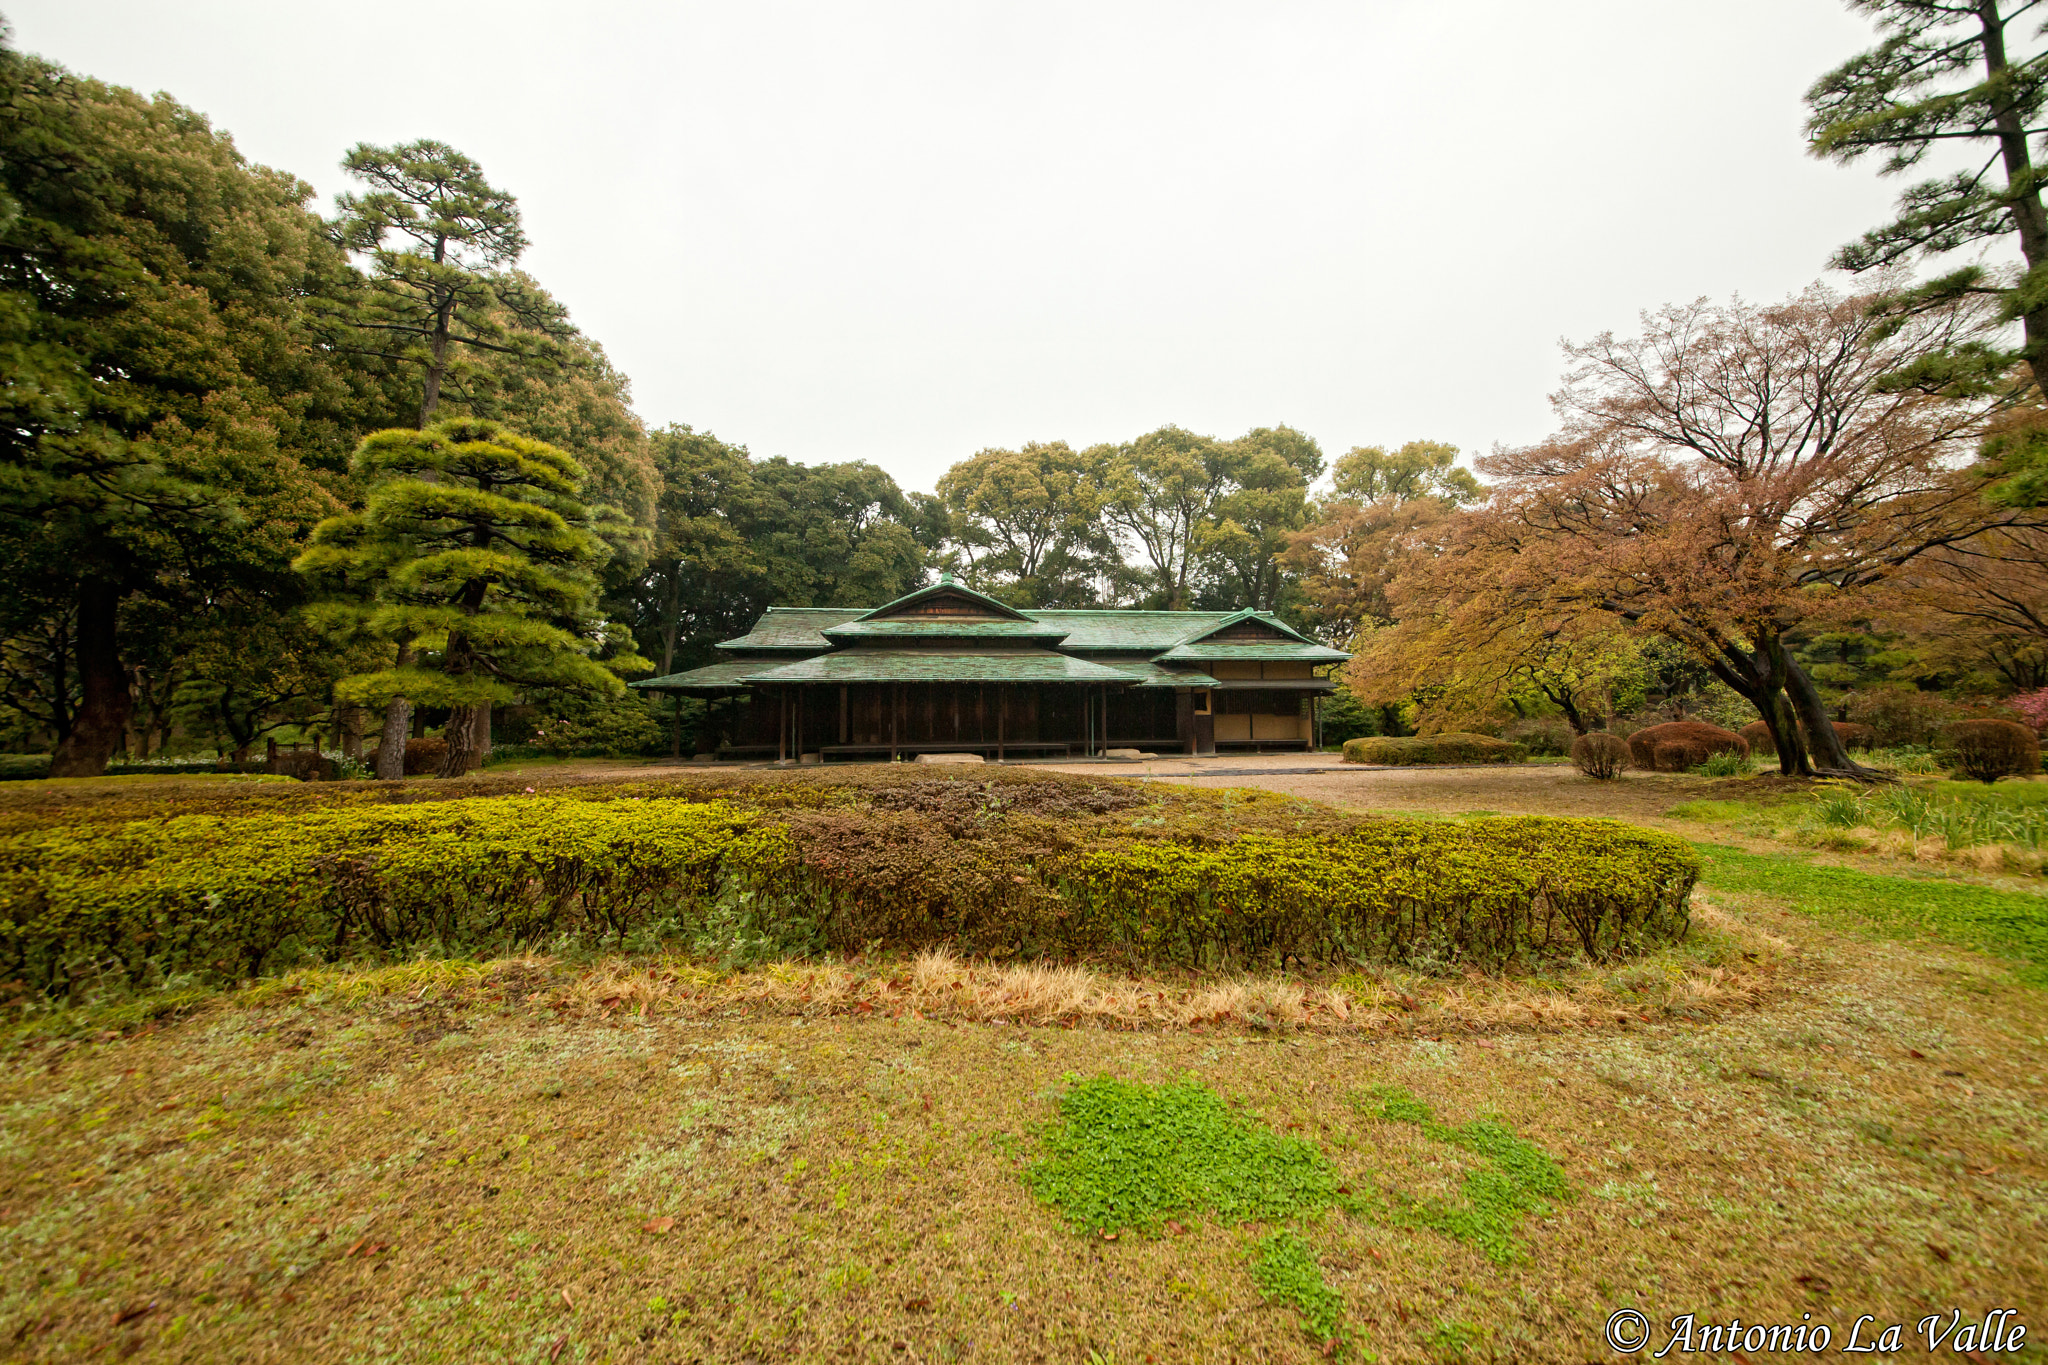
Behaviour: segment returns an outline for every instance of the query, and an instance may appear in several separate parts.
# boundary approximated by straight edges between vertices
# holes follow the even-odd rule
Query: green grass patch
[[[1674,818],[1711,822],[1733,821],[1755,813],[1761,808],[1754,803],[1731,800],[1699,799],[1680,804],[1669,809],[1666,814]]]
[[[1263,1294],[1293,1306],[1299,1314],[1304,1329],[1319,1342],[1333,1342],[1341,1337],[1343,1302],[1341,1296],[1325,1283],[1312,1248],[1292,1232],[1280,1229],[1259,1240],[1252,1249],[1251,1275]]]
[[[1026,1171],[1025,1179],[1037,1198],[1060,1209],[1077,1231],[1107,1233],[1129,1227],[1151,1234],[1168,1214],[1207,1214],[1226,1221],[1292,1217],[1337,1204],[1339,1175],[1313,1143],[1283,1136],[1233,1111],[1224,1099],[1194,1079],[1153,1086],[1100,1076],[1075,1080],[1060,1102],[1060,1116],[1042,1134],[1046,1156]]]
[[[1699,850],[1705,869],[1701,883],[1710,889],[1782,899],[1796,909],[1862,923],[1886,937],[1907,939],[1925,935],[2011,961],[2015,976],[2031,985],[2048,988],[2048,898],[1959,883],[1896,877],[1813,863],[1792,854],[1755,854],[1729,847],[1700,843]]]
[[[1980,782],[1945,780],[1931,784],[1928,790],[1938,798],[1962,800],[2009,809],[2022,810],[2048,807],[2048,781],[2015,779],[1988,785]]]
[[[1524,1216],[1549,1212],[1554,1201],[1569,1200],[1572,1192],[1561,1170],[1543,1150],[1515,1133],[1495,1116],[1485,1116],[1456,1127],[1440,1122],[1426,1104],[1401,1087],[1379,1086],[1351,1099],[1354,1107],[1371,1118],[1416,1124],[1426,1136],[1483,1158],[1488,1165],[1465,1174],[1463,1200],[1457,1203],[1392,1195],[1395,1217],[1477,1246],[1497,1264],[1510,1264],[1524,1253],[1515,1233]]]

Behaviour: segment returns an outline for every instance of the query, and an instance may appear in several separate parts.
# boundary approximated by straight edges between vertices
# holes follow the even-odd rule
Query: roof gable
[[[1219,621],[1206,622],[1174,643],[1175,650],[1185,650],[1198,644],[1223,645],[1249,645],[1284,642],[1312,645],[1317,643],[1268,613],[1247,609],[1230,614]]]
[[[858,618],[862,621],[877,621],[900,617],[963,621],[990,620],[1029,621],[1025,614],[954,579],[950,573],[944,573],[938,582],[913,592],[875,609]]]

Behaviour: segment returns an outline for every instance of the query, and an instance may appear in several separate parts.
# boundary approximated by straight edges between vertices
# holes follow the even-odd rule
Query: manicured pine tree
[[[517,690],[568,689],[617,696],[624,691],[617,671],[648,668],[597,615],[598,570],[613,552],[600,533],[606,514],[579,501],[584,469],[562,451],[486,421],[451,420],[420,430],[385,430],[366,438],[354,455],[353,470],[370,489],[364,510],[322,521],[296,568],[347,597],[329,603],[328,612],[358,612],[367,628],[383,638],[411,642],[415,656],[390,668],[342,679],[336,695],[356,704],[381,705],[400,696],[479,718],[480,723],[449,724],[442,776],[459,776],[482,762],[490,704],[511,699]]]
[[[516,197],[489,184],[476,162],[444,143],[424,139],[388,148],[359,143],[345,158],[343,168],[369,187],[366,193],[338,195],[337,237],[349,250],[369,255],[371,281],[361,307],[343,320],[350,347],[423,371],[418,425],[432,423],[446,388],[464,391],[466,377],[481,363],[554,372],[577,362],[567,345],[576,335],[562,308],[512,269],[526,246]],[[412,699],[394,694],[387,703],[376,764],[379,777],[400,777]],[[488,742],[488,718],[460,708],[449,720],[455,729],[482,725]],[[398,668],[409,665],[415,645],[403,636],[396,639]]]

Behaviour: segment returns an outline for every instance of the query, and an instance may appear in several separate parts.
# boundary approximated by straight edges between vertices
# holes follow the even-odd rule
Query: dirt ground
[[[1660,823],[1669,807],[1715,790],[1716,781],[1688,776],[1632,773],[1612,782],[1596,782],[1564,763],[1457,767],[1368,768],[1343,762],[1332,754],[1278,754],[1133,763],[1045,764],[1052,771],[1138,777],[1169,784],[1204,787],[1253,787],[1325,802],[1345,808],[1383,812],[1496,813],[1604,816],[1644,823]]]

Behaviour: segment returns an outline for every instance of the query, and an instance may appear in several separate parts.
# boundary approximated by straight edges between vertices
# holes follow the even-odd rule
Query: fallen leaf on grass
[[[1927,1249],[1939,1260],[1947,1264],[1951,1259],[1952,1253],[1948,1248],[1932,1243],[1926,1243]]]
[[[664,1235],[671,1231],[677,1220],[671,1216],[664,1216],[649,1220],[644,1226],[644,1230],[655,1235]]]
[[[155,1309],[156,1303],[152,1301],[144,1305],[133,1306],[120,1310],[116,1315],[113,1321],[113,1326],[118,1327],[144,1316]]]
[[[925,1312],[931,1309],[930,1299],[921,1297],[906,1301],[903,1308],[908,1312]]]
[[[1168,1219],[1165,1223],[1165,1229],[1170,1235],[1177,1236],[1185,1235],[1188,1231],[1187,1227],[1176,1220]]]
[[[569,1340],[568,1335],[564,1334],[555,1341],[549,1353],[549,1360],[551,1364],[559,1359]]]

